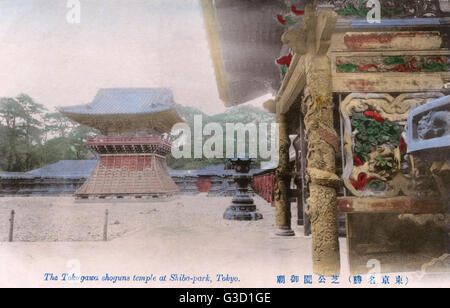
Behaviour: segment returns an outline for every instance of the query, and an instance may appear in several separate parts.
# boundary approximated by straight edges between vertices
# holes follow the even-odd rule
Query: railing
[[[87,146],[100,145],[131,145],[154,144],[161,145],[171,147],[171,141],[166,140],[159,136],[134,136],[130,137],[126,136],[124,137],[102,136],[95,136],[97,137],[87,139],[86,144]]]
[[[252,186],[253,190],[266,201],[269,203],[273,203],[274,201],[274,170],[273,172],[254,176]]]

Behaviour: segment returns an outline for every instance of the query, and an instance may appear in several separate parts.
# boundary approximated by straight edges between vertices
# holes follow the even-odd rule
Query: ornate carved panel
[[[381,50],[386,51],[403,51],[407,50],[416,51],[425,51],[440,50],[443,42],[443,38],[440,31],[392,31],[392,28],[390,31],[360,32],[349,32],[335,33],[333,37],[333,42],[331,48],[332,51],[340,51],[363,52],[365,51],[376,52]]]
[[[341,103],[340,111],[344,121],[344,138],[345,164],[343,179],[346,187],[356,196],[362,197],[366,196],[387,197],[397,196],[402,194],[417,198],[428,198],[435,197],[437,193],[436,184],[433,180],[432,175],[428,175],[429,169],[421,167],[421,162],[413,156],[407,153],[407,149],[405,141],[407,121],[410,109],[423,104],[432,99],[443,97],[442,93],[420,93],[402,94],[395,98],[388,94],[360,93],[352,93]]]
[[[356,92],[372,93],[376,92],[381,93],[391,92],[402,93],[408,92],[415,93],[419,91],[433,91],[440,92],[444,88],[446,80],[450,77],[450,54],[447,50],[421,51],[415,50],[413,51],[389,51],[367,52],[334,52],[330,54],[332,65],[333,91],[342,93],[347,92],[351,93]]]
[[[375,72],[379,73],[412,72],[445,72],[450,71],[450,56],[436,55],[404,55],[400,56],[369,56],[365,57],[345,56],[340,56],[336,57],[336,73],[358,73]]]
[[[439,0],[380,0],[382,11],[382,17],[387,18],[416,17],[435,17],[446,16],[444,11],[446,7],[442,8]],[[333,5],[340,16],[354,16],[363,17],[367,16],[370,8],[367,8],[367,0],[328,0],[319,2],[326,4]]]

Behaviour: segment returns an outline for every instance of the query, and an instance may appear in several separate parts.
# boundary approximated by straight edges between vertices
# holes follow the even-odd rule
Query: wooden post
[[[295,53],[294,58],[300,60],[292,62],[276,100],[276,111],[281,110],[286,113],[298,97],[302,89],[304,89],[301,110],[304,115],[305,135],[307,142],[305,155],[307,159],[306,171],[309,181],[309,195],[306,201],[307,208],[306,212],[311,224],[313,251],[313,269],[316,274],[325,275],[340,274],[340,261],[336,209],[336,189],[339,185],[340,180],[336,173],[335,159],[336,153],[339,149],[339,139],[334,129],[331,70],[330,60],[327,55],[331,42],[332,36],[338,17],[336,12],[329,10],[318,11],[315,1],[308,1],[306,6],[303,25],[302,29],[292,28],[286,31],[282,37],[282,42],[288,45]],[[282,150],[280,141],[280,155]]]
[[[301,141],[299,134],[295,140],[294,139],[295,155],[295,177],[294,175],[295,182],[297,189],[296,188],[297,206],[297,225],[302,226],[304,225],[303,212],[303,200],[301,177],[301,157],[299,154],[300,149],[299,146],[298,142]]]
[[[15,212],[13,209],[11,212],[10,220],[9,218],[10,223],[9,236],[9,242],[13,242],[13,236],[14,224],[14,220]]]
[[[276,233],[274,234],[281,236],[294,236],[295,234],[291,227],[291,213],[289,196],[290,184],[290,175],[289,156],[290,140],[288,132],[288,125],[286,115],[279,112],[277,112],[277,122],[279,126],[279,159],[278,166],[275,173],[274,188],[275,208],[276,222],[275,220]]]
[[[331,73],[329,59],[326,55],[307,55],[307,84],[303,104],[303,109],[305,113],[304,121],[306,130],[307,146],[307,172],[311,181],[309,188],[309,196],[307,200],[308,207],[307,211],[311,224],[313,251],[313,269],[315,273],[323,275],[334,275],[340,273],[340,260],[337,223],[336,197],[336,189],[339,184],[339,179],[336,175],[335,155],[338,150],[338,137],[334,130],[333,115],[333,103],[331,89]]]
[[[309,194],[308,184],[306,178],[307,146],[306,142],[306,138],[303,115],[300,119],[300,130],[299,128],[300,136],[300,152],[301,156],[300,161],[301,188],[301,207],[303,220],[304,232],[304,236],[311,236],[311,230],[310,221],[308,216],[306,212],[307,210],[307,198]]]
[[[106,241],[108,240],[107,231],[108,233],[108,218],[109,212],[107,208],[105,211],[105,217],[103,233],[103,240]]]

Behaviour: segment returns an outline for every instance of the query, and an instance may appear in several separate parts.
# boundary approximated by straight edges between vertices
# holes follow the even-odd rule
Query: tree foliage
[[[237,135],[231,136],[226,136],[226,123],[235,124],[240,123],[244,125],[253,123],[257,126],[261,123],[268,123],[268,143],[270,148],[270,124],[275,122],[275,116],[264,110],[255,107],[247,106],[238,106],[230,108],[224,113],[212,115],[208,115],[195,108],[186,106],[176,105],[176,110],[183,118],[185,122],[189,127],[191,131],[191,158],[181,158],[175,159],[170,153],[167,157],[168,166],[174,169],[178,169],[193,170],[202,168],[213,165],[226,163],[226,142],[225,138],[230,138],[234,139],[234,155],[244,154],[238,152],[238,147],[236,139]],[[209,159],[204,157],[200,158],[194,158],[195,129],[194,120],[195,116],[202,116],[202,129],[209,123],[216,123],[220,125],[224,134],[222,139],[223,153],[222,158],[211,158]],[[250,136],[247,132],[245,143],[245,153],[249,153]],[[200,133],[201,142],[202,146],[211,136],[205,135]],[[251,168],[258,168],[261,161],[258,157]],[[177,136],[172,136],[172,140],[175,140]],[[255,143],[255,140],[250,141]]]
[[[62,159],[86,159],[92,156],[83,144],[87,136],[95,132],[93,129],[75,123],[60,113],[56,112],[49,112],[45,106],[35,101],[29,96],[25,94],[21,94],[16,97],[5,97],[0,99],[0,150],[2,154],[0,157],[0,170],[15,172],[21,172],[31,170]]]
[[[35,101],[29,96],[25,94],[21,94],[16,97],[8,97],[0,98],[0,171],[21,172],[32,170],[60,160],[77,160],[93,158],[94,154],[90,152],[84,144],[88,136],[92,136],[99,133],[95,129],[78,124],[60,113],[50,111],[43,105]],[[244,124],[253,123],[274,123],[274,116],[258,108],[241,106],[231,108],[225,113],[210,116],[195,108],[177,105],[176,109],[190,127],[192,132],[191,141],[194,145],[194,116],[201,114],[204,126],[209,123],[218,123],[222,128],[225,134],[225,123],[240,123]],[[226,162],[226,158],[188,158],[174,159],[170,153],[167,157],[168,166],[175,169],[197,169]],[[202,135],[202,144],[211,137]],[[223,140],[224,157],[226,149],[225,140]],[[248,137],[246,137],[246,151],[248,151]],[[237,149],[236,139],[233,149]]]

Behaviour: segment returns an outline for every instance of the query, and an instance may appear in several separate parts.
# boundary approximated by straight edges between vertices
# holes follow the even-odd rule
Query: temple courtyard
[[[229,221],[222,218],[223,213],[230,203],[232,198],[222,197],[207,197],[205,193],[195,196],[183,196],[167,202],[76,203],[72,197],[0,197],[0,286],[20,286],[35,287],[39,286],[94,287],[103,286],[186,287],[329,287],[353,285],[353,276],[349,275],[346,243],[345,238],[340,238],[341,258],[342,266],[338,284],[332,283],[331,278],[319,284],[319,277],[312,273],[311,238],[303,236],[303,228],[295,225],[296,217],[292,217],[296,237],[281,238],[274,235],[274,208],[259,197],[255,197],[255,203],[265,219],[257,221]],[[404,280],[408,279],[408,286],[448,285],[448,276],[423,276],[419,273],[401,273]],[[14,242],[8,243],[9,217],[11,209],[15,209]],[[108,209],[108,241],[103,241],[105,209]],[[312,284],[304,284],[304,275],[312,275]],[[395,277],[391,272],[392,287],[403,287],[407,284],[394,285]],[[285,276],[285,283],[281,283],[280,276]]]

